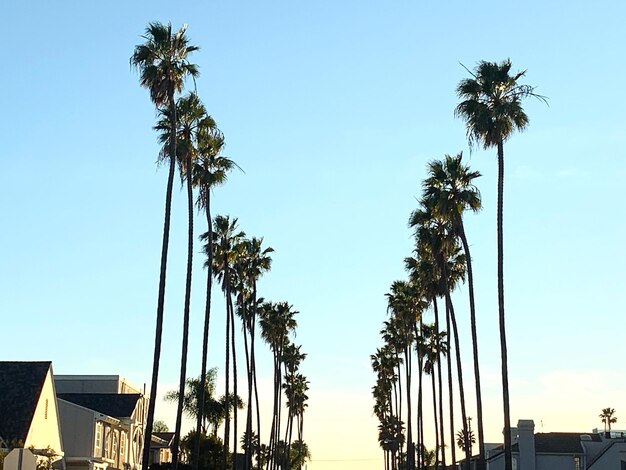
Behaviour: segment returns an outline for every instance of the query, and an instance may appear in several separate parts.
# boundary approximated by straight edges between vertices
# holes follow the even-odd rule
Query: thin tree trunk
[[[443,416],[443,390],[442,383],[441,360],[441,353],[439,349],[439,345],[437,345],[437,366],[439,394],[439,413],[440,417],[439,421],[440,431],[441,453],[441,462],[444,467],[446,466],[445,449],[444,421]],[[433,298],[435,317],[435,324],[436,334],[439,335],[439,318],[436,298]]]
[[[238,388],[237,365],[235,333],[235,324],[234,309],[231,302],[231,340],[232,352],[233,374],[233,405],[234,403],[233,412],[233,468],[236,466],[237,456],[238,443],[237,438],[238,416]]]
[[[411,344],[405,347],[405,360],[406,384],[407,406],[407,462],[408,470],[414,470],[414,454],[413,447],[412,424],[411,387],[410,389],[411,381]]]
[[[172,447],[172,470],[177,470],[178,466],[178,458],[183,407],[186,379],[186,372],[188,349],[190,308],[192,273],[193,249],[193,220],[194,216],[193,205],[193,193],[192,188],[191,165],[192,161],[190,152],[187,152],[186,160],[187,170],[188,221],[188,240],[187,269],[185,293],[183,323],[183,330],[180,373],[179,388],[179,397],[177,410],[176,423]]]
[[[441,448],[439,438],[439,434],[437,412],[437,396],[435,384],[435,370],[434,365],[431,368],[431,376],[433,399],[433,412],[435,428],[435,439],[436,443],[435,452],[435,468],[439,467],[438,466],[439,460],[439,452]]]
[[[503,198],[504,176],[504,165],[503,142],[501,138],[498,141],[497,151],[498,155],[498,189],[497,212],[497,221],[498,277],[498,303],[500,336],[502,371],[503,404],[504,420],[504,440],[505,462],[505,470],[512,470],[511,428],[510,419],[510,412],[507,350],[505,320],[504,298],[503,245]]]
[[[247,398],[246,421],[246,426],[244,446],[245,455],[244,470],[250,470],[251,464],[251,448],[252,414],[252,367],[251,354],[248,343],[247,335],[251,334],[250,319],[251,312],[247,311],[248,307],[245,304],[245,299],[242,306],[244,309],[243,327],[244,347],[245,351],[248,393]]]
[[[467,267],[469,294],[471,327],[473,354],[474,371],[476,394],[477,418],[479,452],[478,465],[478,470],[485,470],[484,432],[483,427],[482,404],[482,400],[480,376],[478,352],[478,346],[474,292],[473,274],[471,257],[462,219],[461,218],[459,226],[459,233],[465,254]]]
[[[205,206],[205,210],[207,221],[208,232],[207,245],[209,248],[208,253],[207,280],[204,324],[201,369],[201,380],[200,403],[196,424],[196,432],[194,449],[194,453],[192,461],[192,470],[198,470],[200,454],[200,436],[204,415],[204,411],[206,398],[205,394],[206,386],[206,373],[208,353],[208,347],[211,307],[212,271],[213,256],[212,249],[212,222],[210,208],[210,187],[207,191]]]
[[[275,429],[276,425],[277,411],[277,383],[278,357],[278,351],[274,350],[273,352],[274,372],[273,408],[272,413],[272,420],[270,432],[270,438],[268,446],[268,458],[266,464],[267,469],[273,468],[274,454]]]
[[[418,386],[417,409],[417,468],[422,469],[422,457],[423,435],[422,429],[423,425],[422,391],[423,373],[423,356],[420,351],[419,347],[417,348],[418,368]],[[416,345],[419,345],[420,338],[422,327],[421,329],[422,321],[420,317],[420,327],[419,332],[416,324],[414,328],[416,340]]]
[[[169,240],[171,210],[172,190],[175,171],[176,151],[176,107],[173,88],[169,90],[168,97],[172,119],[172,136],[170,140],[170,165],[167,183],[161,257],[155,333],[155,339],[152,376],[150,393],[143,446],[142,465],[143,470],[149,470],[150,444],[152,436],[157,389],[160,360],[161,346],[164,312],[165,290]]]
[[[230,269],[228,265],[225,266],[226,298],[226,324],[225,347],[225,415],[224,436],[223,449],[224,447],[223,464],[223,470],[227,470],[227,460],[229,449],[230,423],[230,389],[229,385],[230,381],[230,349],[229,345],[230,333],[230,323],[231,319],[230,312],[231,297],[230,288]]]
[[[259,398],[256,371],[255,339],[256,325],[256,310],[257,306],[256,289],[256,281],[253,289],[254,305],[254,314],[255,318],[252,325],[251,345],[252,357],[252,367],[254,384],[255,402],[256,411],[257,429],[257,436],[259,444],[260,446],[261,442],[261,434],[260,413]]]
[[[450,312],[446,301],[446,326],[448,333],[446,338],[446,342],[448,353],[447,367],[449,395],[449,420],[450,430],[449,428],[450,436],[450,446],[451,452],[452,464],[456,469],[456,451],[454,443],[455,443],[454,422],[454,396],[453,391],[452,368],[452,364],[450,342],[450,334],[451,329],[450,322]]]

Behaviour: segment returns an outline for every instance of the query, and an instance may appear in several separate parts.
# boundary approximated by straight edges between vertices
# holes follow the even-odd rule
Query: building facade
[[[65,375],[56,377],[57,391],[63,438],[67,443],[66,454],[67,470],[103,470],[107,469],[138,470],[141,466],[145,417],[148,401],[144,394],[119,376],[69,376]]]

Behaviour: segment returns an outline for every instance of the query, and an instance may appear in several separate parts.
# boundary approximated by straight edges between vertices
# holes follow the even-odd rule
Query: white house
[[[141,468],[145,412],[147,408],[147,400],[142,393],[118,376],[57,376],[56,380],[61,426],[66,447],[66,461],[68,470],[99,470],[112,469],[129,470]]]
[[[56,455],[53,459],[62,463],[64,452],[51,362],[0,362],[0,449],[5,451],[14,447],[32,448],[36,454],[49,449]]]

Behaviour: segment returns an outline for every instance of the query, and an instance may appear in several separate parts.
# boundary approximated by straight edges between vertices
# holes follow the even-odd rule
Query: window
[[[101,421],[96,423],[95,436],[95,452],[96,456],[100,456],[101,454],[102,440],[102,425]]]
[[[104,441],[104,458],[111,458],[111,429],[107,427],[104,432],[105,436]]]
[[[120,456],[125,460],[126,452],[127,435],[126,431],[122,431],[120,435]]]
[[[118,436],[117,432],[113,432],[112,447],[112,458],[115,459],[117,458],[118,440]]]
[[[581,461],[580,457],[574,457],[574,470],[581,470]]]

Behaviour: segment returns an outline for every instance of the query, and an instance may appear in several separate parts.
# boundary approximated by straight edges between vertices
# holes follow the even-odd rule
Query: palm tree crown
[[[147,26],[145,35],[141,37],[147,41],[143,44],[137,45],[129,62],[140,71],[140,84],[149,90],[151,99],[157,106],[168,105],[173,97],[173,93],[182,91],[185,76],[197,77],[199,73],[197,65],[190,63],[187,57],[193,52],[197,51],[200,47],[190,45],[186,33],[187,26],[185,25],[173,34],[171,23],[165,25],[159,22],[153,22]]]
[[[468,70],[472,77],[461,81],[457,87],[457,94],[462,101],[456,106],[455,115],[466,120],[467,135],[470,145],[481,144],[485,149],[496,146],[510,137],[515,130],[523,130],[527,127],[529,120],[521,105],[522,99],[528,97],[534,97],[547,102],[545,97],[534,92],[535,87],[518,83],[519,79],[525,76],[526,70],[511,75],[511,61],[507,59],[500,63],[480,61],[473,72]]]

